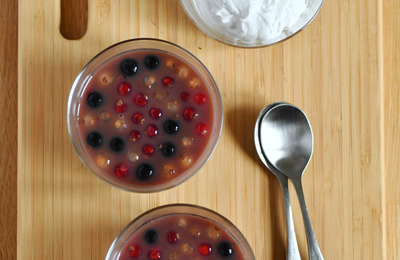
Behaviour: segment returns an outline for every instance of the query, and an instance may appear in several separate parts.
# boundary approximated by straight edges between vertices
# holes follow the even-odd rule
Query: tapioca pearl
[[[187,68],[182,66],[175,70],[175,72],[178,76],[182,78],[186,78],[189,74],[189,72]]]
[[[110,165],[111,161],[110,157],[103,153],[101,153],[96,156],[96,164],[100,167],[104,168]]]
[[[179,260],[179,254],[175,251],[173,253],[172,251],[169,255],[169,258],[167,259],[172,260]]]
[[[141,121],[143,117],[144,116],[140,113],[135,113],[132,117],[132,121],[136,124],[142,123],[141,122]]]
[[[196,130],[197,133],[204,136],[205,135],[207,135],[208,131],[208,126],[206,124],[202,123],[201,123],[197,125]]]
[[[165,156],[170,157],[174,155],[176,151],[175,145],[169,142],[162,144],[162,152]]]
[[[101,146],[103,142],[103,138],[101,134],[97,132],[92,132],[87,135],[87,141],[88,145],[92,147],[93,148],[97,148]]]
[[[212,249],[211,245],[207,243],[204,243],[200,245],[199,248],[199,253],[203,255],[209,255],[211,253]]]
[[[164,123],[163,127],[164,125],[164,130],[168,135],[172,135],[176,134],[179,130],[179,126],[178,122],[177,122],[173,120],[168,120]]]
[[[118,92],[122,95],[124,96],[129,94],[131,90],[131,85],[127,82],[123,82],[118,85]]]
[[[234,250],[231,244],[227,242],[224,242],[219,245],[218,250],[220,254],[221,255],[225,257],[228,257],[233,255],[234,254]]]
[[[145,76],[143,80],[146,86],[146,87],[151,88],[154,83],[155,83],[156,79],[154,75],[147,75],[149,76]]]
[[[159,101],[160,101],[168,97],[168,91],[164,88],[158,87],[154,90],[153,95],[153,97]]]
[[[129,254],[130,257],[135,258],[141,255],[142,251],[141,247],[138,245],[133,245],[135,246],[130,246],[128,250],[129,250],[130,253]]]
[[[106,121],[108,121],[109,120],[111,116],[110,112],[104,110],[100,112],[100,116],[101,120]]]
[[[174,175],[176,171],[175,170],[174,166],[171,164],[166,164],[164,167],[164,173],[168,175],[169,176]]]
[[[135,130],[131,131],[131,132],[128,138],[129,140],[129,141],[133,142],[138,141],[141,137],[141,133],[139,131]]]
[[[153,169],[150,165],[146,164],[142,164],[137,168],[136,173],[137,177],[141,180],[147,180],[153,177],[154,173],[155,173]]]
[[[195,88],[195,89],[199,88],[200,84],[200,80],[196,78],[193,78],[189,80],[189,87],[191,88]]]
[[[110,147],[113,151],[117,152],[121,152],[125,147],[125,143],[121,138],[117,137],[116,137],[112,139],[110,143]]]
[[[201,104],[205,104],[207,102],[207,98],[205,94],[201,93],[197,93],[199,94],[196,94],[194,98],[196,102],[196,103]]]
[[[89,114],[85,116],[85,125],[90,126],[94,125],[96,122],[96,121],[95,117]]]
[[[183,112],[183,117],[186,119],[184,120],[190,121],[194,119],[198,118],[199,115],[196,112],[193,108],[189,107],[190,108],[186,108]]]
[[[140,107],[142,107],[146,105],[147,105],[148,99],[147,95],[141,94],[137,94],[134,98],[134,103]]]
[[[158,239],[158,232],[155,230],[151,229],[147,231],[144,236],[144,239],[147,243],[152,244],[156,243]]]
[[[118,100],[116,106],[115,105],[115,109],[118,113],[122,113],[125,112],[127,108],[127,104],[123,103],[123,101],[122,100]]]
[[[190,243],[186,243],[184,244],[183,244],[181,248],[182,252],[189,255],[193,253],[194,248],[193,247]]]
[[[122,164],[120,165],[118,165],[115,169],[115,173],[119,178],[123,178],[127,176],[128,172],[128,167],[126,165]]]
[[[180,104],[176,101],[171,101],[167,103],[167,109],[172,113],[176,113],[178,109],[179,105]]]
[[[162,111],[158,108],[151,108],[150,111],[150,116],[155,119],[157,119],[161,118],[162,115]]]
[[[90,107],[95,108],[97,108],[101,106],[104,100],[103,101],[103,96],[98,92],[92,92],[88,95],[87,99],[87,103]]]
[[[127,128],[124,118],[120,118],[116,120],[114,124],[114,127],[118,130],[122,130],[126,128]]]
[[[104,87],[110,86],[113,81],[113,76],[111,74],[107,73],[102,73],[99,79],[99,80],[101,84],[100,85]]]
[[[181,157],[180,157],[182,165],[186,167],[190,166],[193,162],[193,160],[191,156],[185,155],[181,155]]]
[[[169,232],[167,235],[167,239],[169,243],[174,244],[178,242],[180,236],[178,235],[180,234],[173,231]]]
[[[200,228],[199,227],[195,225],[195,226],[192,227],[191,232],[192,236],[197,238],[197,237],[201,236],[202,233]]]
[[[152,260],[154,260],[161,259],[162,255],[160,251],[156,250],[151,250],[149,253],[149,258]]]
[[[162,80],[163,87],[164,86],[170,88],[172,88],[174,81],[172,77],[168,76],[166,77]]]
[[[176,67],[175,61],[171,60],[167,60],[166,65],[168,68],[172,69]]]
[[[181,96],[182,100],[187,101],[190,99],[190,94],[186,92],[182,93]]]
[[[155,150],[153,146],[149,144],[148,144],[144,146],[143,145],[143,150],[144,154],[148,155],[152,155],[153,154]]]
[[[119,67],[122,74],[128,76],[133,76],[137,73],[139,68],[138,65],[137,61],[133,59],[126,59],[121,62]]]
[[[146,130],[146,134],[150,137],[156,137],[154,136],[158,135],[158,129],[155,125],[151,124],[147,126]]]
[[[216,239],[220,237],[220,234],[219,230],[218,230],[213,226],[211,226],[206,228],[206,233],[208,237],[212,239]]]
[[[189,136],[184,136],[181,141],[182,145],[187,148],[190,147],[195,140],[193,137]]]
[[[177,222],[177,226],[183,229],[185,229],[187,226],[187,222],[185,218],[180,218]]]
[[[147,68],[152,70],[157,69],[160,63],[159,58],[153,55],[150,55],[144,58],[144,63]]]
[[[129,151],[127,157],[128,155],[128,160],[132,162],[135,162],[139,160],[140,158],[140,157],[139,153],[133,151]]]

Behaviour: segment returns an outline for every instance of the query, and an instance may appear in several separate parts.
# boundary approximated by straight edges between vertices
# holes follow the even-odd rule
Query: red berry
[[[161,258],[162,256],[160,251],[156,250],[151,250],[149,253],[149,258],[152,260],[162,259]]]
[[[172,78],[171,77],[167,77],[163,79],[162,84],[166,87],[172,87],[172,86],[174,82]]]
[[[196,114],[194,109],[192,108],[186,108],[183,112],[183,116],[185,119],[190,121],[191,120],[195,117]]]
[[[143,148],[143,152],[148,155],[152,155],[154,152],[154,148],[150,145],[145,145]]]
[[[118,90],[121,95],[126,95],[130,93],[131,89],[131,87],[129,83],[125,82],[124,82],[120,84],[119,83]]]
[[[156,126],[154,125],[150,125],[146,128],[146,132],[149,137],[153,137],[157,135],[158,134],[158,130]]]
[[[206,124],[202,123],[201,123],[197,125],[196,129],[197,133],[202,135],[206,135],[208,131],[208,128]]]
[[[188,93],[184,92],[185,93],[182,93],[181,97],[184,101],[188,101],[190,99],[190,95]]]
[[[128,170],[127,166],[123,164],[120,165],[115,168],[115,172],[118,177],[122,178],[126,176],[127,176]]]
[[[138,141],[141,137],[141,135],[139,131],[134,130],[130,133],[129,140],[132,141]]]
[[[119,105],[118,103],[117,106],[116,105],[115,110],[119,113],[124,113],[122,112],[126,111],[127,107],[127,105],[123,103]]]
[[[134,258],[138,257],[141,253],[142,251],[140,246],[136,245],[135,245],[133,246],[132,246],[129,248],[130,252],[130,257]]]
[[[141,107],[145,106],[147,103],[147,99],[143,94],[139,94],[135,96],[134,99],[135,104],[136,104]]]
[[[167,236],[169,243],[174,244],[178,242],[178,237],[176,232],[170,231],[172,232],[169,232]]]
[[[206,244],[201,244],[199,248],[199,252],[203,255],[207,255],[211,253],[212,249],[210,245],[205,243]]]
[[[151,110],[150,108],[150,113],[151,117],[156,118],[154,119],[159,119],[162,115],[162,111],[160,109],[156,108],[152,108]]]
[[[140,113],[135,113],[132,118],[132,121],[137,124],[141,122],[142,116],[142,114]]]
[[[198,104],[202,104],[206,103],[207,99],[206,95],[202,93],[200,93],[196,95],[194,99],[195,99],[195,100]]]

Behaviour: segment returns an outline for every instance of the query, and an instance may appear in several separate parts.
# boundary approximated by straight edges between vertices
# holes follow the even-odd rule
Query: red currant
[[[138,141],[141,137],[141,135],[139,131],[134,130],[130,133],[129,140],[132,141]]]
[[[187,101],[190,99],[190,95],[188,93],[184,92],[184,94],[183,92],[181,96],[182,100]]]
[[[195,100],[198,104],[202,104],[206,103],[207,99],[205,94],[201,93],[200,93],[196,95],[194,99],[195,99]]]
[[[156,126],[154,125],[150,125],[146,128],[146,132],[149,137],[153,137],[157,135],[158,134],[158,130]]]
[[[199,247],[199,252],[203,255],[207,255],[211,253],[212,249],[210,245],[205,243],[206,244],[201,244]]]
[[[167,77],[163,79],[162,84],[166,87],[172,87],[172,86],[174,82],[172,78],[171,77]]]
[[[196,114],[195,115],[195,110],[192,108],[186,108],[183,112],[183,116],[185,119],[190,121],[191,120],[194,118]]]
[[[125,82],[124,82],[120,84],[119,83],[118,90],[121,95],[126,95],[130,93],[131,89],[131,87],[129,83]]]
[[[162,111],[160,109],[156,108],[152,108],[151,110],[150,108],[150,113],[151,117],[156,118],[154,119],[158,119],[161,118],[162,114]]]
[[[167,236],[169,243],[174,244],[178,242],[178,237],[176,232],[170,231],[172,232],[169,232]]]
[[[160,251],[156,250],[151,250],[149,253],[149,258],[152,260],[162,259],[161,258],[162,256]]]
[[[122,112],[126,111],[127,107],[127,105],[123,103],[119,105],[119,104],[116,105],[115,110],[119,113],[124,113]]]
[[[143,148],[143,152],[148,155],[152,155],[154,152],[154,148],[150,145],[145,145]]]
[[[139,256],[141,254],[142,250],[140,246],[136,245],[135,245],[133,246],[132,246],[129,248],[130,252],[130,257],[135,258]]]
[[[202,123],[201,123],[197,125],[196,129],[197,133],[202,135],[206,135],[208,131],[208,128],[206,124]]]
[[[132,121],[137,124],[141,122],[142,116],[142,114],[140,113],[135,113],[132,118]]]
[[[127,166],[123,164],[122,164],[118,166],[117,166],[115,170],[116,175],[121,178],[125,177],[126,175],[127,177],[128,170]]]
[[[147,103],[147,99],[143,94],[139,94],[135,96],[134,99],[135,104],[136,104],[141,107],[145,106]]]

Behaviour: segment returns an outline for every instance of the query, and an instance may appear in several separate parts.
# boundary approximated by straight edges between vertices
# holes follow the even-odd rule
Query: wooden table
[[[315,135],[315,153],[304,177],[305,192],[311,219],[325,259],[400,259],[400,224],[399,165],[400,145],[398,134],[400,66],[399,38],[400,20],[398,16],[400,5],[397,0],[327,1],[315,21],[300,34],[286,42],[269,48],[250,50],[233,48],[211,40],[199,31],[185,15],[177,0],[151,1],[90,1],[88,33],[83,40],[71,43],[57,36],[58,4],[19,0],[19,105],[17,109],[16,20],[16,1],[6,0],[1,11],[0,66],[1,78],[0,117],[7,125],[1,127],[0,188],[3,200],[0,210],[1,244],[0,259],[15,259],[18,245],[18,259],[102,259],[111,241],[130,220],[151,207],[172,202],[188,202],[203,205],[218,211],[232,220],[247,237],[258,259],[284,259],[284,215],[278,182],[258,161],[253,147],[251,133],[257,113],[270,102],[284,100],[300,106],[309,116]],[[69,86],[81,67],[99,50],[120,39],[147,36],[165,39],[182,45],[201,59],[213,74],[221,90],[225,111],[225,124],[218,148],[205,168],[189,181],[169,191],[150,195],[129,194],[110,187],[98,180],[84,168],[70,146],[63,119]],[[292,194],[297,235],[302,256],[306,258],[306,244],[298,204]],[[16,122],[17,110],[19,118],[18,171],[18,244],[16,240]],[[218,186],[224,196],[216,196],[217,181],[229,176],[224,187]],[[227,158],[235,158],[233,163],[224,167],[219,163]],[[58,73],[63,74],[60,82],[51,77]],[[212,175],[214,171],[222,173],[220,177]]]

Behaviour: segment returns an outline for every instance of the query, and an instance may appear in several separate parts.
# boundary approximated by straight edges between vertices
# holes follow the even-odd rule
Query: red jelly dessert
[[[222,110],[219,92],[211,76],[201,63],[189,53],[177,46],[159,40],[139,39],[118,44],[106,50],[89,63],[75,82],[71,92],[68,104],[68,125],[71,138],[78,153],[87,166],[98,176],[109,183],[126,190],[141,192],[152,192],[172,187],[182,182],[194,174],[210,156],[216,144],[222,125]],[[107,84],[103,83],[106,74]]]
[[[216,213],[205,208],[191,205],[179,204],[174,205],[164,206],[147,212],[129,224],[123,233],[115,240],[106,257],[106,260],[152,259],[168,259],[177,260],[210,259],[217,260],[221,259],[244,260],[253,260],[254,256],[247,242],[243,236],[232,223]]]

